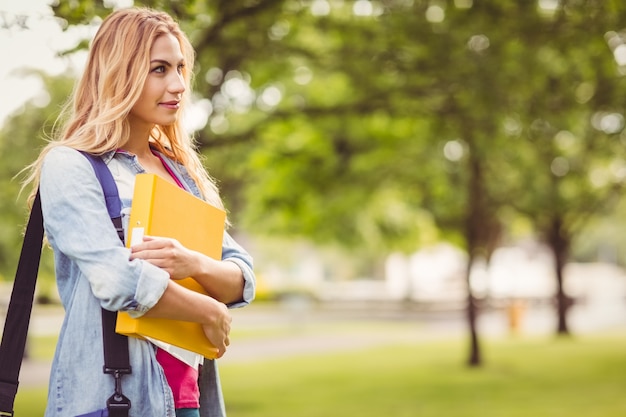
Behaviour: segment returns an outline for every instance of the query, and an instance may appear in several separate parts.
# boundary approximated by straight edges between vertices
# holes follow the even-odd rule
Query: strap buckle
[[[105,373],[110,373],[114,376],[115,382],[115,392],[107,401],[107,407],[110,416],[117,416],[128,415],[128,411],[131,407],[131,400],[123,394],[121,381],[122,375],[131,373],[129,369],[105,369]]]
[[[131,403],[130,399],[123,395],[117,396],[117,394],[113,394],[107,401],[107,407],[110,416],[115,416],[122,412],[128,412],[131,407]]]

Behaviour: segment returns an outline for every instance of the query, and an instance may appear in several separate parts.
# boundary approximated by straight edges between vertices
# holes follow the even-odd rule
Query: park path
[[[428,340],[465,337],[466,329],[463,311],[442,311],[436,312],[412,311],[387,307],[374,310],[357,306],[353,308],[319,308],[303,303],[269,306],[260,304],[232,311],[233,325],[242,335],[259,332],[263,337],[243,336],[237,341],[236,334],[225,356],[220,359],[220,363],[242,363],[275,359],[298,355],[311,355],[401,344],[410,344]],[[576,334],[611,330],[626,331],[626,303],[572,309],[569,319],[571,330]],[[552,335],[556,326],[556,316],[549,307],[538,307],[527,310],[519,333],[527,335]],[[50,369],[50,361],[25,360],[21,368],[20,387],[43,387],[47,386]],[[511,335],[505,311],[499,310],[482,313],[479,322],[479,331],[482,336],[505,337]],[[42,312],[35,309],[30,329],[33,334],[57,334],[62,320],[62,311],[46,309]]]

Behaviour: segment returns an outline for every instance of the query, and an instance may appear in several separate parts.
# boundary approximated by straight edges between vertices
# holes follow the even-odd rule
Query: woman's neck
[[[135,155],[140,159],[148,158],[153,156],[151,152],[149,138],[154,125],[148,125],[141,123],[134,122],[133,118],[131,116],[129,120],[130,128],[129,137],[125,143],[120,148]]]
[[[172,173],[168,171],[160,157],[154,154],[152,151],[148,140],[140,141],[132,141],[128,140],[120,149],[136,156],[138,164],[148,173],[152,173],[156,174],[170,182],[181,186],[174,177]]]
[[[147,140],[138,143],[129,141],[120,147],[120,149],[137,156],[140,159],[153,156],[150,146],[149,141]]]

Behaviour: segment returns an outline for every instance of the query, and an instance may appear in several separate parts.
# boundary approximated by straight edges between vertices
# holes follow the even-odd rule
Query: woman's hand
[[[211,297],[188,289],[169,280],[168,285],[161,297],[155,305],[145,313],[144,317],[161,318],[188,321],[201,324],[205,335],[212,345],[218,349],[218,357],[223,356],[230,342],[229,337],[232,319],[226,305]]]
[[[198,253],[186,248],[175,239],[149,236],[144,236],[142,242],[131,247],[131,260],[136,259],[142,259],[168,272],[172,279],[183,279],[189,277],[195,276],[196,272],[195,267],[198,263]]]
[[[210,296],[223,303],[228,304],[240,301],[243,296],[244,280],[241,268],[234,263],[227,260],[216,260],[199,252],[188,249],[175,239],[150,236],[144,236],[142,242],[132,246],[130,259],[142,259],[166,271],[172,279],[177,280],[192,277],[199,283]]]
[[[212,345],[216,347],[218,350],[217,358],[222,357],[226,351],[226,348],[230,345],[229,335],[231,327],[232,318],[225,304],[219,303],[219,312],[213,315],[214,321],[210,324],[204,324],[202,325],[205,335]]]

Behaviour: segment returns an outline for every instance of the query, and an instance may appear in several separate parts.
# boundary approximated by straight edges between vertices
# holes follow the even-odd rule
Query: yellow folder
[[[130,215],[126,245],[130,248],[134,233],[136,238],[145,235],[175,238],[185,247],[202,253],[216,259],[221,259],[223,234],[225,225],[226,213],[162,178],[154,174],[138,174],[136,178]],[[200,354],[208,358],[216,358],[217,350],[205,336],[200,324],[189,322],[143,317],[136,319],[124,312],[118,312],[116,329],[117,333],[139,338],[148,337]],[[189,277],[175,282],[195,291],[206,294],[205,290],[193,278]]]

